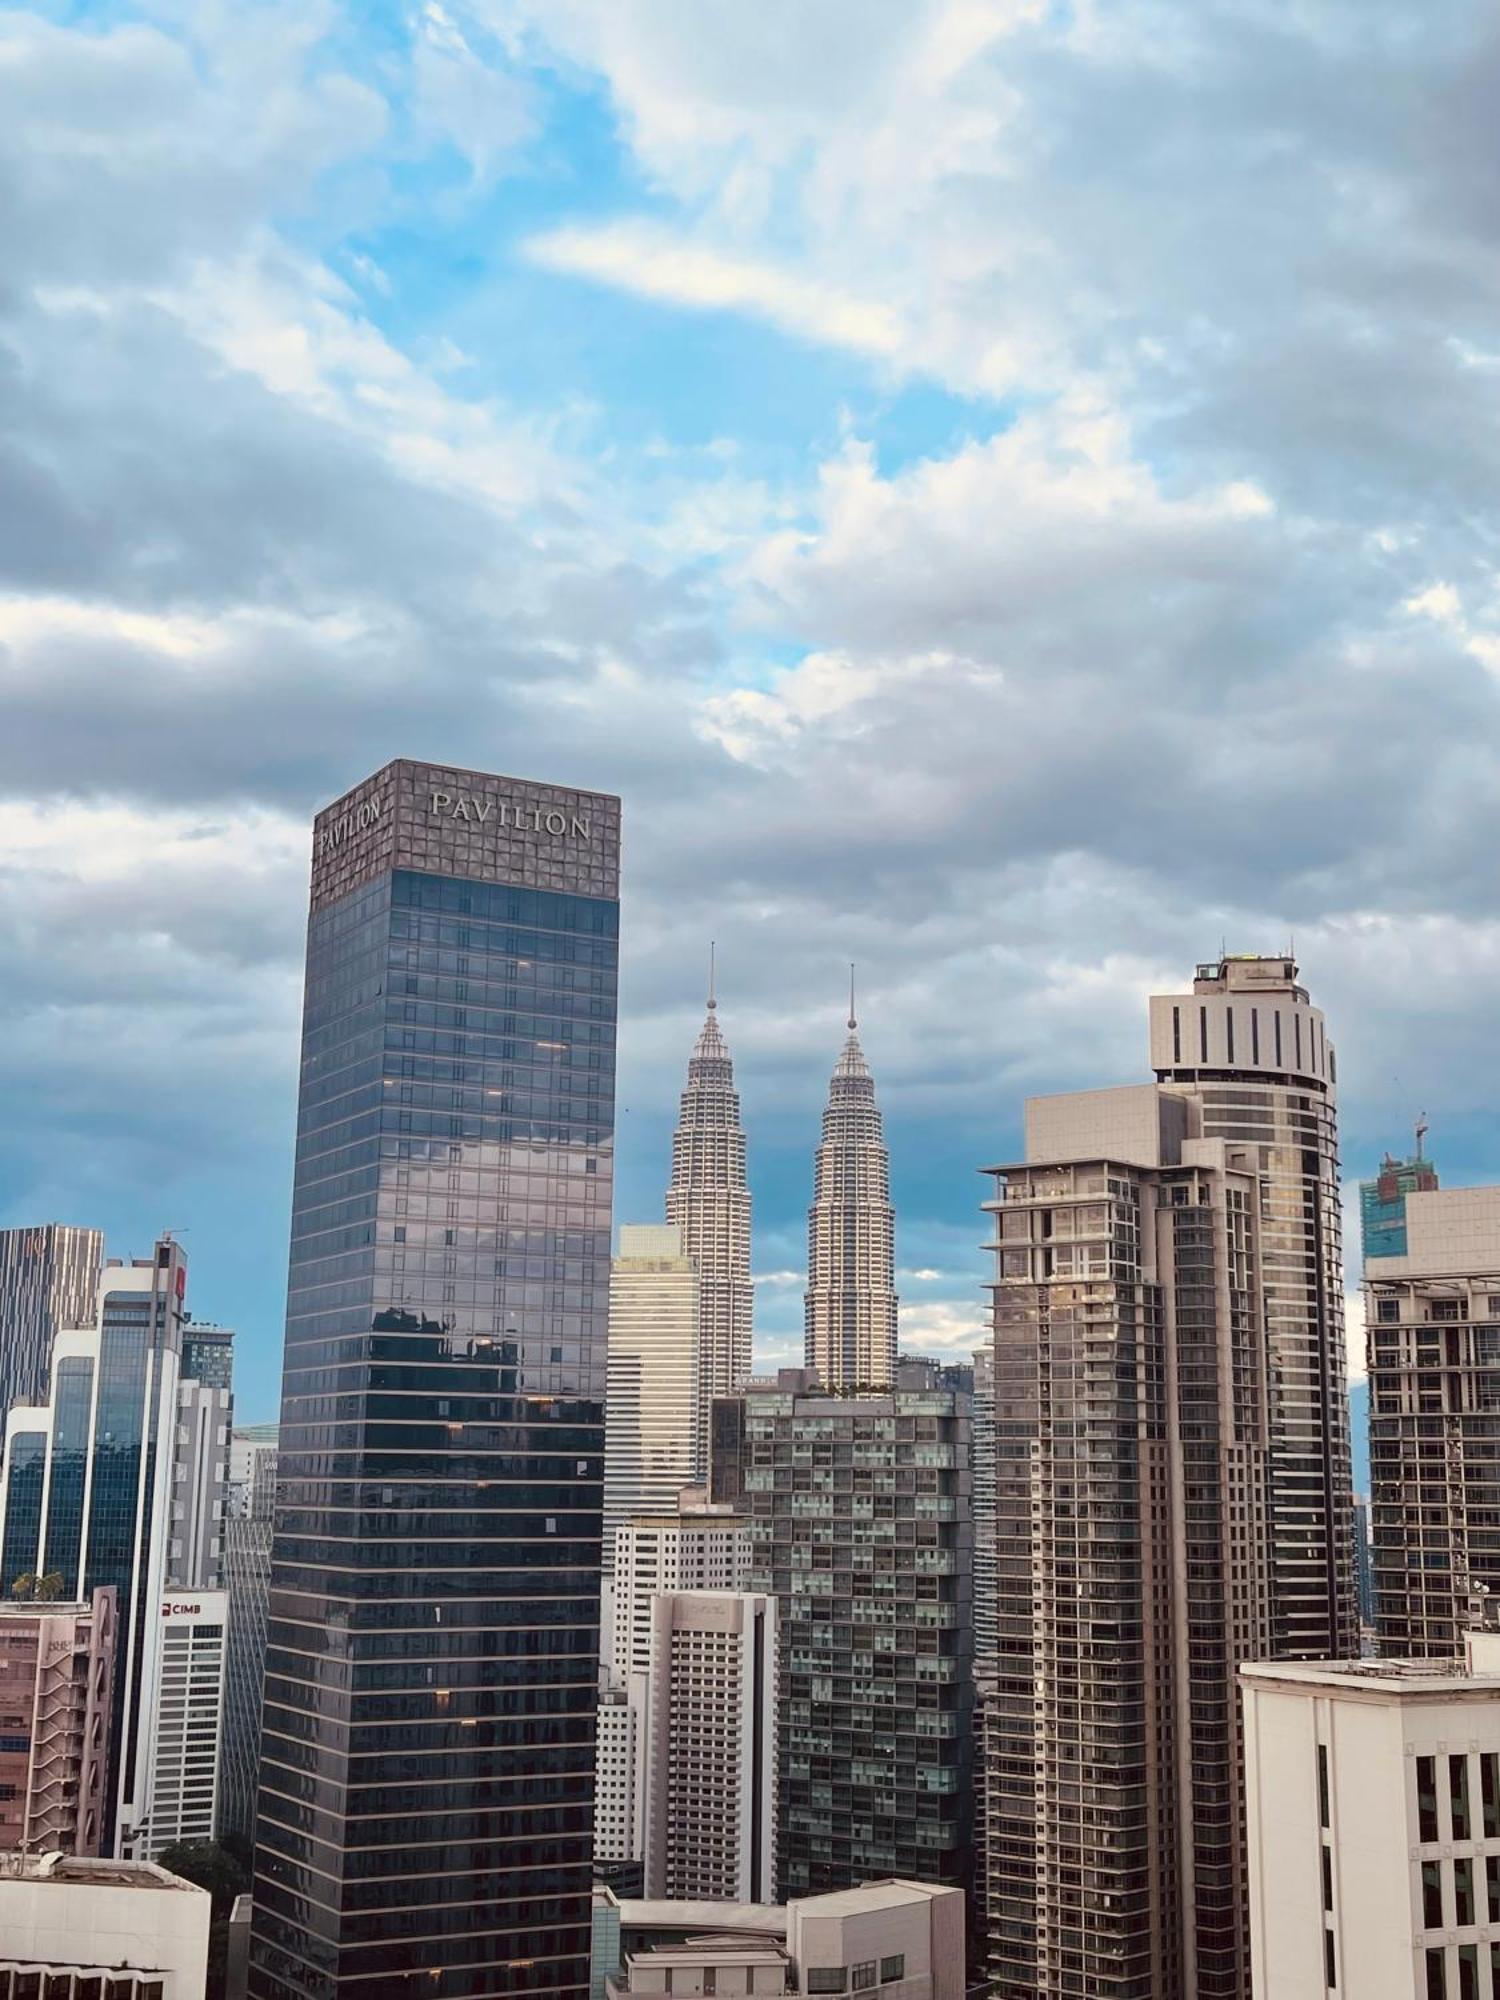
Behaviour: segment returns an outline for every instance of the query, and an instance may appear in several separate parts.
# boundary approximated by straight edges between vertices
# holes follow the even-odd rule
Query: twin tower
[[[817,1152],[809,1225],[805,1328],[805,1361],[828,1387],[883,1387],[894,1381],[897,1350],[897,1300],[894,1281],[894,1213],[890,1202],[889,1163],[872,1075],[858,1040],[852,994],[847,1039],[833,1072]],[[681,1228],[683,1251],[697,1268],[699,1432],[704,1448],[713,1398],[736,1392],[750,1376],[752,1351],[751,1204],[746,1171],[746,1144],[730,1053],[719,1024],[716,998],[711,985],[705,1022],[693,1049],[674,1140],[666,1219]]]

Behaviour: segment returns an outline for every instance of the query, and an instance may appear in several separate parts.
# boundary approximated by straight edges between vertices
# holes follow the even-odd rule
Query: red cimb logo
[[[163,1618],[175,1615],[199,1615],[201,1611],[201,1604],[179,1603],[168,1601],[163,1604],[162,1611]]]

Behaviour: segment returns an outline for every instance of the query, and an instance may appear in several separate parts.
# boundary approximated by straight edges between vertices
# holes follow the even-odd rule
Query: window
[[[1321,1850],[1322,1872],[1323,1906],[1324,1912],[1333,1912],[1333,1890],[1332,1883],[1331,1850],[1326,1844]]]
[[[1330,1813],[1327,1747],[1320,1743],[1317,1747],[1317,1775],[1320,1824],[1325,1829],[1330,1827]]]
[[[1461,1858],[1454,1861],[1454,1879],[1455,1923],[1460,1926],[1467,1926],[1474,1923],[1473,1864],[1470,1858]]]
[[[1447,2000],[1447,1987],[1445,1973],[1445,1955],[1442,1949],[1429,1949],[1426,1953],[1426,2000]]]
[[[867,1991],[875,1988],[877,1984],[877,1967],[875,1961],[866,1961],[855,1964],[851,1973],[851,1986],[853,1991]]]
[[[1479,2000],[1478,1971],[1478,1947],[1474,1944],[1463,1944],[1458,1950],[1459,2000]]]
[[[1500,1838],[1500,1756],[1495,1753],[1483,1753],[1480,1758],[1483,1835],[1486,1839]]]
[[[1449,1783],[1452,1838],[1461,1841],[1471,1837],[1468,1791],[1468,1761],[1466,1755],[1454,1755],[1449,1758]]]
[[[1430,1756],[1416,1758],[1419,1825],[1419,1839],[1423,1842],[1436,1841],[1438,1836],[1436,1793],[1435,1758]]]
[[[1330,1990],[1337,1986],[1337,1972],[1334,1937],[1332,1931],[1324,1929],[1325,1984]]]
[[[1436,1300],[1431,1303],[1431,1320],[1438,1322],[1456,1322],[1459,1318],[1459,1303],[1455,1300]]]
[[[905,1963],[904,1954],[893,1954],[882,1958],[880,1962],[880,1973],[882,1984],[905,1979]]]
[[[1485,1860],[1486,1877],[1487,1921],[1492,1924],[1500,1924],[1500,1857],[1491,1856]]]
[[[1377,1318],[1380,1323],[1390,1324],[1399,1322],[1400,1314],[1400,1303],[1398,1299],[1389,1297],[1382,1297],[1377,1300]]]
[[[1437,1929],[1443,1927],[1441,1887],[1439,1864],[1435,1861],[1422,1864],[1423,1926],[1426,1930]]]
[[[702,1990],[704,1995],[717,1995],[717,1973],[716,1968],[706,1966],[703,1970],[703,1983]]]
[[[807,1969],[807,1993],[842,1993],[846,1991],[846,1973],[843,1967],[822,1968],[814,1967]]]

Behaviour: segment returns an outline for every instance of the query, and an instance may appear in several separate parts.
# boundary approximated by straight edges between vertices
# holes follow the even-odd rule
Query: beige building
[[[1364,1278],[1370,1390],[1371,1548],[1377,1629],[1383,1654],[1462,1657],[1471,1595],[1500,1595],[1500,1187],[1412,1191],[1405,1196],[1405,1253],[1368,1258]]]
[[[650,1655],[641,1728],[640,1770],[645,1893],[648,1897],[713,1899],[757,1903],[774,1895],[777,1857],[778,1632],[776,1599],[753,1593],[661,1593],[652,1598]]]
[[[955,1888],[885,1879],[829,1894],[792,1900],[784,1909],[753,1913],[753,1925],[739,1912],[734,1930],[716,1929],[712,1905],[701,1910],[705,1928],[698,1936],[677,1936],[672,1904],[620,1904],[620,1934],[626,1942],[622,1966],[607,1974],[603,1988],[611,2000],[625,2000],[626,1995],[875,1994],[882,2000],[961,2000],[965,1990],[965,1925],[963,1892]]]
[[[682,1229],[678,1224],[623,1225],[619,1233],[619,1253],[611,1262],[605,1418],[604,1569],[613,1572],[618,1531],[635,1516],[674,1509],[680,1490],[694,1479],[698,1399],[699,1282],[694,1261],[685,1253]]]
[[[743,1588],[749,1562],[744,1518],[733,1506],[710,1503],[699,1488],[683,1488],[674,1511],[644,1513],[624,1523],[618,1532],[611,1611],[612,1635],[609,1653],[616,1685],[628,1685],[630,1674],[646,1672],[650,1661],[652,1595],[658,1592],[737,1590]]]
[[[1494,2000],[1500,1993],[1500,1634],[1476,1634],[1472,1659],[1253,1664],[1242,1669],[1249,1818],[1249,1875],[1255,2000]]]
[[[203,2000],[206,1986],[211,1904],[209,1893],[149,1863],[48,1854],[40,1857],[0,1855],[0,2000],[22,2000],[22,1996],[107,1996],[107,2000]]]
[[[887,1388],[894,1384],[898,1349],[898,1308],[894,1272],[894,1211],[890,1201],[889,1162],[873,1078],[857,1036],[852,994],[847,1039],[832,1076],[815,1165],[813,1200],[808,1215],[808,1272],[805,1299],[805,1364],[830,1391]]]

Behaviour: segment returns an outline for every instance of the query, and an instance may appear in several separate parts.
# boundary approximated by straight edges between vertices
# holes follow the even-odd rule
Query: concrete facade
[[[17,1986],[19,1975],[77,1976],[103,1982],[90,1990],[108,1992],[111,2000],[204,2000],[211,1908],[209,1893],[149,1863],[63,1857],[0,1856],[0,1993],[38,1988]],[[47,1992],[68,1990],[60,1985],[44,1987]]]
[[[0,1722],[6,1747],[0,1750],[0,1850],[97,1856],[103,1835],[117,1634],[115,1592],[100,1588],[88,1604],[0,1603]]]
[[[613,1574],[615,1541],[621,1527],[633,1517],[672,1510],[682,1489],[698,1475],[700,1284],[695,1262],[685,1253],[681,1224],[624,1225],[619,1230],[619,1247],[610,1270],[605,1419],[604,1570]]]
[[[1249,1873],[1255,2000],[1492,2000],[1500,1985],[1500,1662],[1477,1654],[1474,1671],[1457,1660],[1251,1664],[1242,1669],[1249,1814]]]

